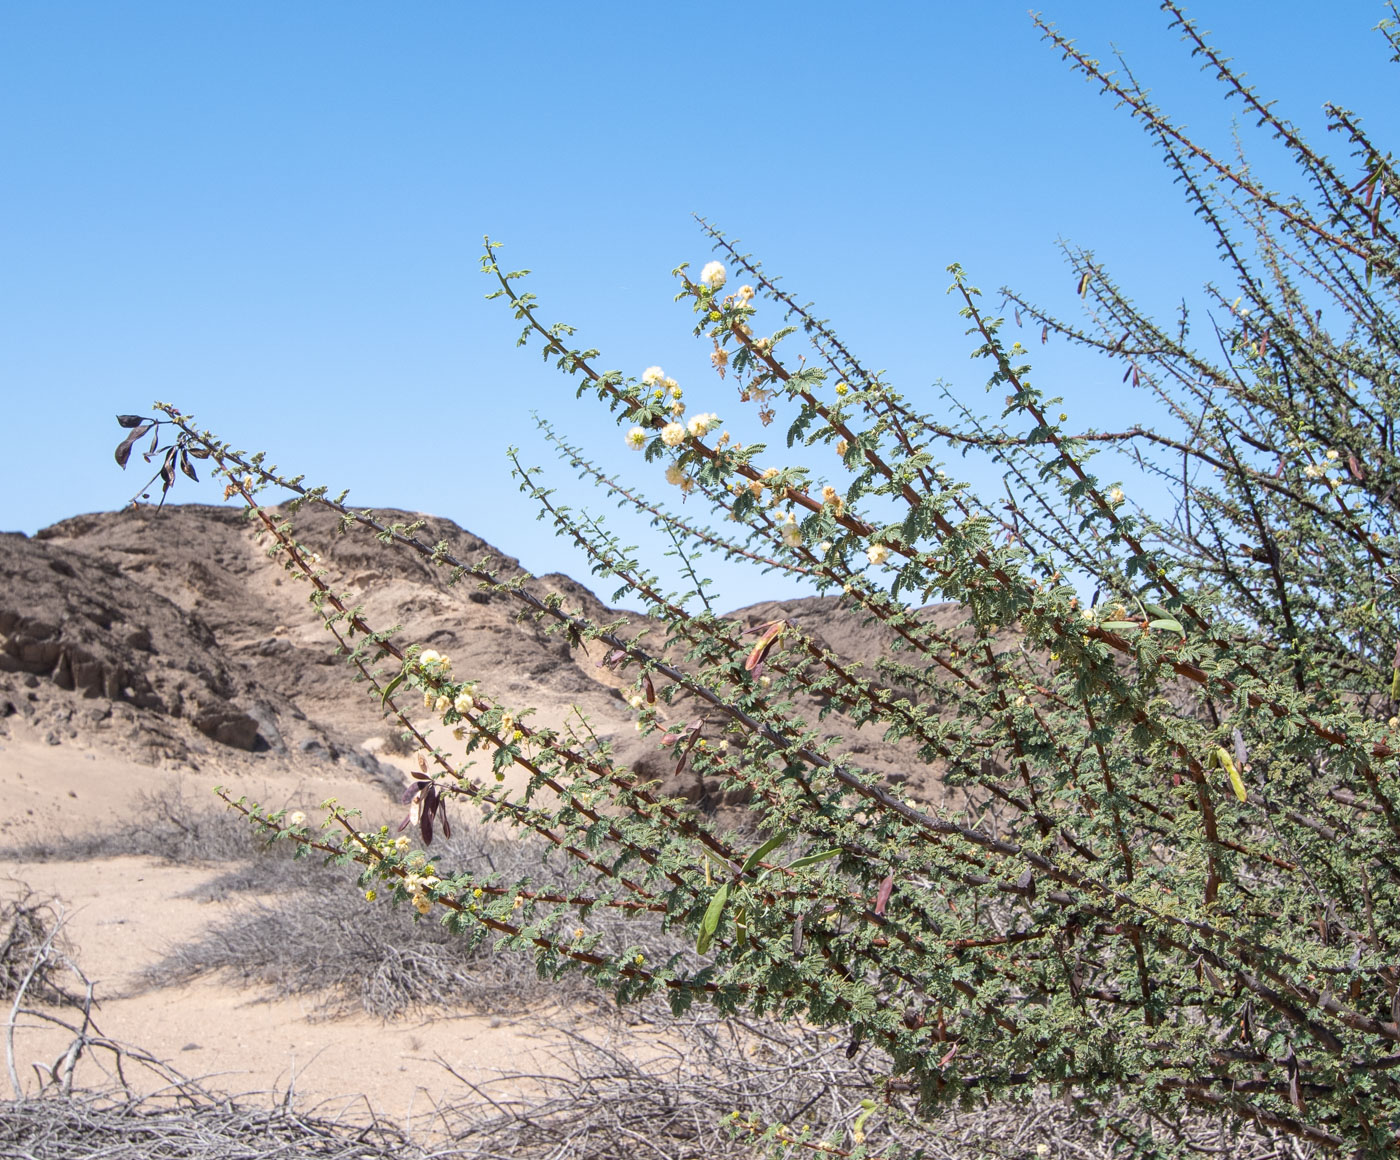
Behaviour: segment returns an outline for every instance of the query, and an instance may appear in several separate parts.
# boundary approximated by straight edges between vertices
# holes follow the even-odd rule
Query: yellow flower
[[[835,392],[838,396],[843,396],[847,394],[849,390],[849,384],[843,381],[836,383]]]
[[[373,902],[377,897],[377,891],[370,889],[365,892],[364,897],[367,902]]]

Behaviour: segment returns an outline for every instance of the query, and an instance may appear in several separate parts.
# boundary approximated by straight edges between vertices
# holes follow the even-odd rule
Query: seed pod
[[[1243,782],[1232,756],[1227,749],[1222,747],[1217,749],[1216,754],[1218,764],[1226,771],[1230,778],[1232,787],[1236,796],[1242,803],[1247,801],[1247,793]]]

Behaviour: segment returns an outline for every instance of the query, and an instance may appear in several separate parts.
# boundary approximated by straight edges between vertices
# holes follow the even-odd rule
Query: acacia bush
[[[532,953],[543,975],[577,967],[625,1001],[659,992],[680,1012],[697,1002],[841,1027],[891,1060],[879,1115],[1051,1089],[1144,1154],[1188,1148],[1182,1125],[1199,1113],[1371,1157],[1393,1152],[1400,1123],[1400,753],[1395,410],[1400,381],[1395,168],[1350,111],[1327,109],[1347,160],[1331,162],[1253,91],[1174,4],[1165,6],[1189,48],[1295,167],[1300,192],[1277,192],[1190,138],[1138,88],[1042,25],[1052,45],[1139,121],[1221,250],[1225,281],[1212,287],[1203,344],[1188,313],[1166,325],[1140,311],[1091,252],[1069,247],[1085,319],[1067,322],[1011,291],[995,310],[956,265],[949,290],[1004,409],[997,419],[930,417],[854,355],[832,329],[708,223],[719,260],[675,275],[720,377],[819,466],[786,465],[772,447],[733,440],[716,414],[692,412],[660,368],[628,376],[553,323],[488,241],[481,265],[531,343],[627,427],[626,441],[721,523],[642,497],[553,431],[549,438],[606,493],[651,516],[680,555],[692,590],[676,594],[599,523],[566,507],[518,457],[515,472],[542,512],[651,618],[597,623],[525,581],[498,581],[489,561],[468,561],[244,454],[167,404],[157,419],[123,416],[135,439],[153,430],[164,493],[193,456],[209,460],[269,533],[362,680],[424,755],[409,810],[424,843],[464,800],[570,854],[576,875],[511,878],[433,863],[391,831],[363,831],[337,806],[322,829],[242,803],[257,823],[364,870],[363,885],[390,893],[463,935]],[[728,829],[620,765],[589,728],[541,729],[492,692],[494,674],[454,674],[450,660],[370,623],[295,536],[295,511],[311,502],[506,599],[629,678],[639,727],[688,766],[738,792],[751,825]],[[893,633],[901,650],[878,669],[862,667],[783,619],[750,630],[710,611],[697,572],[711,551],[798,578]],[[1013,321],[1031,341],[1057,336],[1097,351],[1142,398],[1143,422],[1125,431],[1078,430],[1030,377],[1030,352],[1007,334]],[[853,759],[841,732],[871,721],[905,743],[973,809],[919,800]],[[663,962],[588,927],[587,914],[627,911],[689,940]],[[939,451],[983,453],[1001,466],[1007,497],[978,497],[940,464]],[[436,744],[401,707],[419,696],[461,745]],[[966,610],[956,631],[920,611],[937,600]],[[497,783],[468,777],[460,753],[488,755]],[[796,1129],[743,1121],[743,1130],[781,1145]],[[859,1122],[840,1140],[809,1147],[860,1153]],[[280,510],[260,500],[265,489],[294,493]],[[1101,476],[1102,463],[1133,475],[1126,485]],[[503,779],[513,767],[529,784],[511,793]]]

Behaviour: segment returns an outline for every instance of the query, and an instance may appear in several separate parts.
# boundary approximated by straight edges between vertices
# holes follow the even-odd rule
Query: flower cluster
[[[711,261],[703,267],[701,274],[701,282],[713,291],[717,291],[723,287],[727,279],[727,273],[723,264],[718,261]]]

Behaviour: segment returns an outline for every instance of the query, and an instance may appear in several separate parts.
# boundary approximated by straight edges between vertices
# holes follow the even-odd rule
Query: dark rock
[[[202,707],[191,719],[196,728],[212,739],[230,747],[251,751],[255,749],[259,738],[257,721],[246,713],[229,704],[216,702]]]

